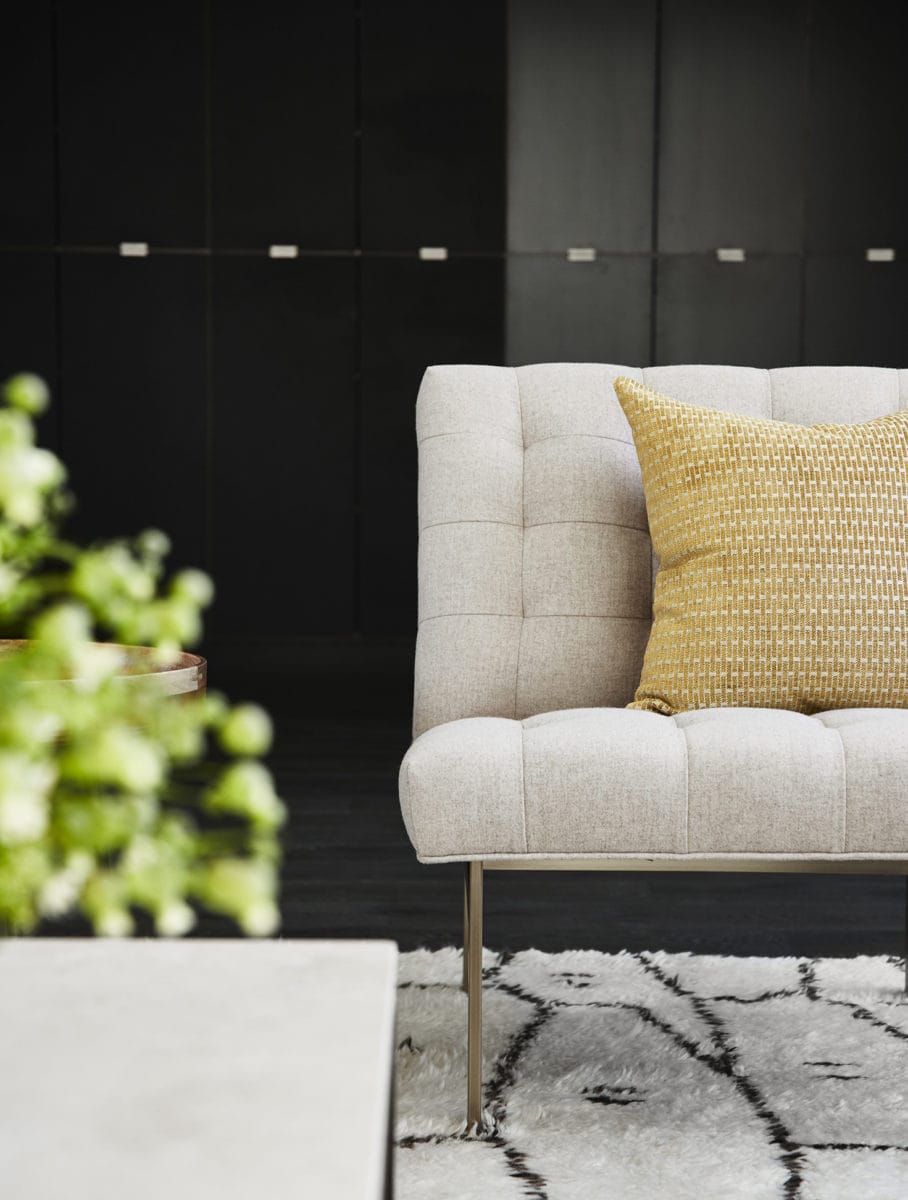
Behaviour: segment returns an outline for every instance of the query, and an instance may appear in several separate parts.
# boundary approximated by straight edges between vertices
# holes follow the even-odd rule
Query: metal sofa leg
[[[468,972],[469,918],[469,894],[470,862],[463,863],[464,870],[463,877],[463,932],[462,973],[462,990],[468,993]]]
[[[482,1111],[482,959],[483,867],[481,862],[467,863],[466,884],[467,940],[465,945],[467,968],[468,1020],[467,1054],[467,1123],[471,1127],[479,1123]]]

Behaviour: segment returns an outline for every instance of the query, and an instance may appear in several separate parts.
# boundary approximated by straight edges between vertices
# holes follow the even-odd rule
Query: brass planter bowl
[[[207,660],[201,656],[182,651],[174,661],[162,666],[155,663],[153,648],[149,647],[104,643],[117,649],[123,656],[124,661],[117,674],[117,678],[152,684],[165,694],[180,696],[200,695],[205,692],[207,684]],[[13,653],[27,642],[23,639],[0,639],[0,655]]]

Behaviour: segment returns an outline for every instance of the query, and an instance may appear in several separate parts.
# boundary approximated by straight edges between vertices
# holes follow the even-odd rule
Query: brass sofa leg
[[[463,865],[463,944],[462,961],[462,990],[468,993],[468,972],[469,918],[469,895],[470,863],[466,861]]]
[[[465,946],[467,967],[468,1019],[467,1056],[467,1123],[471,1127],[479,1123],[482,1110],[482,955],[483,867],[481,862],[471,862],[467,865],[466,880],[467,941]]]

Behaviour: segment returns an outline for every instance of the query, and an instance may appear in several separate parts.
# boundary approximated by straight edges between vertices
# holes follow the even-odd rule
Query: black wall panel
[[[55,259],[52,253],[26,253],[4,252],[0,254],[0,380],[22,371],[34,372],[46,379],[52,387],[55,382],[56,357],[55,334]]]
[[[805,313],[805,362],[809,364],[878,366],[904,368],[908,361],[908,263],[867,263],[859,259],[819,258],[807,262]]]
[[[0,158],[3,169],[3,184],[0,188],[0,245],[53,245],[55,239],[53,133],[53,32],[50,0],[30,0],[30,2],[7,6],[3,15],[3,59],[0,74]]]
[[[506,69],[505,4],[478,0],[447,0],[432,4],[416,0],[364,0],[362,20],[362,238],[365,249],[405,249],[428,244],[475,250],[501,249],[504,244],[504,220]]]
[[[31,368],[48,377],[57,398],[41,436],[65,455],[81,504],[75,527],[85,536],[129,534],[156,523],[173,535],[179,561],[212,565],[220,588],[212,628],[225,635],[413,632],[416,594],[416,459],[412,418],[421,373],[432,362],[510,362],[587,360],[680,362],[905,364],[908,228],[908,108],[901,76],[908,34],[903,3],[856,6],[840,0],[646,0],[627,6],[615,0],[442,0],[344,0],[326,5],[187,0],[109,4],[98,0],[41,0],[12,7],[5,20],[0,153],[6,172],[0,199],[0,375]],[[147,260],[91,252],[124,241],[150,242]],[[865,264],[865,248],[895,246],[897,262]],[[299,259],[268,260],[271,243],[298,244]],[[744,246],[746,263],[717,263],[719,246]],[[418,246],[448,246],[447,262],[419,261]],[[567,262],[566,249],[596,247],[595,262]]]
[[[134,534],[150,526],[161,528],[173,538],[175,564],[204,565],[206,509],[205,263],[194,256],[124,259],[110,255],[65,255],[62,276],[62,364],[65,382],[65,406],[62,423],[62,449],[78,504],[72,527],[83,539]]]
[[[651,261],[641,257],[601,257],[591,263],[569,262],[562,256],[522,255],[507,259],[507,363],[514,365],[530,362],[561,361],[613,362],[634,365],[646,364],[649,358]]]
[[[682,257],[661,260],[658,267],[656,363],[663,364],[688,362],[768,367],[795,365],[800,361],[799,339],[801,263],[797,258],[780,257],[749,260],[744,264],[721,263],[710,257]]]
[[[38,421],[38,434],[40,443],[58,450],[57,429],[61,403],[57,385],[56,358],[56,295],[55,256],[50,253],[26,253],[4,252],[0,254],[0,382],[21,371],[33,372],[45,379],[52,391],[52,406]]]
[[[594,246],[609,250],[649,250],[651,245],[652,151],[655,52],[655,1],[629,5],[619,0],[564,0],[555,6],[547,0],[523,0],[511,7],[509,30],[508,246],[516,251],[563,250],[570,246]]]
[[[66,244],[114,244],[124,241],[143,241],[164,245],[200,245],[205,241],[206,87],[202,0],[157,0],[114,4],[96,0],[59,0],[60,177],[62,237]]]
[[[503,308],[503,264],[496,260],[451,260],[439,263],[399,258],[372,258],[363,262],[362,331],[362,405],[360,449],[361,490],[360,587],[361,627],[368,632],[413,632],[416,620],[416,487],[415,402],[422,374],[428,365],[465,362],[499,364],[502,360]]]
[[[848,251],[880,246],[908,247],[908,108],[905,98],[905,63],[908,50],[908,9],[903,0],[885,0],[863,5],[826,0],[814,5],[812,25],[810,107],[808,154],[808,249],[812,251]]]
[[[704,251],[725,245],[758,250],[799,251],[803,227],[803,102],[807,56],[807,0],[664,0],[662,24],[662,62],[659,149],[659,247],[668,251]]]
[[[294,242],[313,249],[354,246],[355,22],[353,4],[289,4],[277,0],[252,5],[219,3],[212,6],[212,103],[213,237],[214,245],[251,247]]]
[[[227,633],[270,633],[349,631],[353,628],[354,521],[353,264],[348,260],[278,260],[224,257],[213,261],[214,375],[213,441],[214,571],[220,593],[211,628]]]

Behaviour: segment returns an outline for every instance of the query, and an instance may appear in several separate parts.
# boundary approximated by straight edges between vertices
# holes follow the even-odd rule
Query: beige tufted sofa
[[[632,367],[594,364],[546,364],[515,368],[444,366],[427,370],[416,405],[419,452],[419,614],[412,744],[400,769],[400,797],[406,828],[421,862],[465,862],[465,985],[469,993],[468,1120],[481,1114],[481,960],[483,871],[493,869],[632,869],[881,871],[908,874],[908,710],[859,709],[808,715],[765,709],[706,709],[668,717],[624,708],[636,688],[650,624],[654,564],[640,474],[630,431],[611,385],[626,374],[680,400],[793,423],[858,422],[908,407],[908,370],[809,367],[763,370],[717,366]]]

